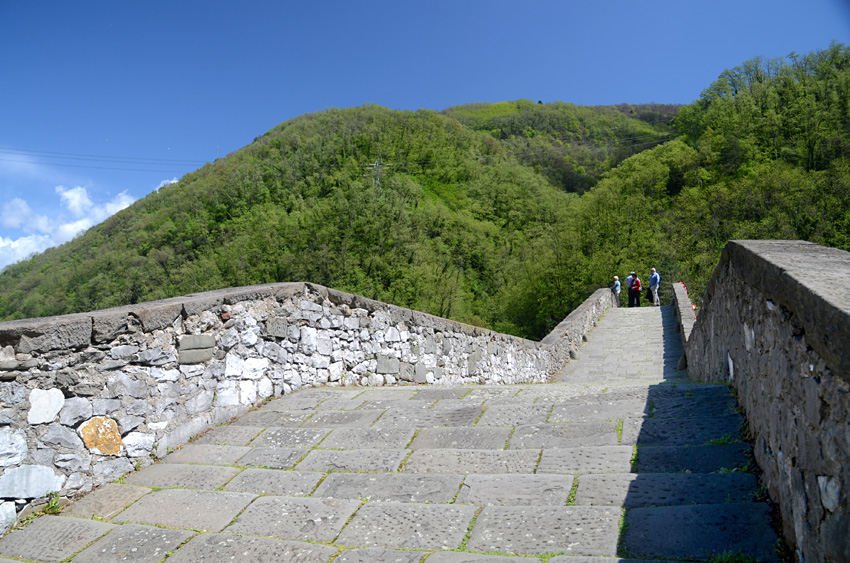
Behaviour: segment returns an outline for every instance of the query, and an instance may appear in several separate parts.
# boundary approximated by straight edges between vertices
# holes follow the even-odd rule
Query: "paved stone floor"
[[[669,308],[610,309],[556,382],[547,385],[309,389],[278,399],[228,425],[216,428],[157,463],[95,491],[55,515],[41,517],[0,540],[0,560],[99,562],[224,561],[459,563],[607,563],[654,560],[691,561],[720,556],[777,561],[767,505],[756,500],[757,487],[748,446],[740,441],[742,421],[726,387],[690,384],[676,366],[682,352]]]

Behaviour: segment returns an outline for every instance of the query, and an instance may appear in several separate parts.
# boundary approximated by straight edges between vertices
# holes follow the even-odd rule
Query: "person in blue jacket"
[[[620,307],[621,284],[619,280],[618,276],[614,276],[613,280],[614,280],[612,287],[611,285],[611,290],[614,295],[615,306]]]
[[[658,294],[660,283],[660,276],[657,272],[654,266],[651,270],[651,274],[649,280],[649,287],[651,292],[652,300],[652,304],[655,306],[660,306],[660,302]]]

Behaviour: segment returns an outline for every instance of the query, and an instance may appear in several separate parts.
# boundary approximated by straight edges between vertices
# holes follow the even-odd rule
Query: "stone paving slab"
[[[166,463],[191,464],[224,465],[230,465],[235,464],[238,459],[242,457],[251,450],[251,448],[242,446],[228,446],[209,444],[186,444],[176,451],[166,456],[161,462]]]
[[[165,529],[135,524],[126,524],[117,527],[73,558],[72,563],[112,563],[116,561],[131,561],[135,563],[159,563],[167,556],[169,551],[173,551],[197,533],[193,531]]]
[[[409,452],[405,450],[313,450],[295,467],[301,471],[315,471],[388,472],[396,472]]]
[[[252,494],[212,491],[201,491],[178,489],[168,489],[150,493],[116,516],[114,520],[121,522],[133,522],[174,528],[199,530],[205,532],[220,532],[257,496]]]
[[[459,547],[478,508],[471,506],[379,503],[368,503],[362,507],[338,537],[337,542],[342,545],[370,547],[382,547],[408,549],[453,549]]]
[[[373,501],[403,503],[421,503],[442,504],[451,502],[455,498],[464,476],[458,475],[378,474],[346,474],[338,473],[328,475],[312,496],[327,498],[362,499]]]
[[[297,398],[317,398],[321,400],[334,399],[352,399],[364,393],[364,389],[360,388],[347,388],[347,389],[328,387],[317,387],[319,388],[303,389],[298,391]]]
[[[231,424],[237,426],[274,427],[295,427],[299,426],[309,417],[314,414],[314,411],[285,411],[257,410],[247,413]]]
[[[395,408],[388,409],[384,414],[375,424],[374,428],[417,428],[449,426],[453,427],[462,426],[472,426],[482,411],[482,407],[468,407],[457,409],[417,409]]]
[[[531,555],[555,552],[563,552],[580,555],[597,555],[616,556],[621,509],[603,507],[582,507],[578,506],[558,507],[539,506],[531,507],[505,507],[489,506],[484,508],[477,519],[468,544],[469,550]]]
[[[630,417],[642,417],[648,414],[647,402],[642,399],[625,399],[627,400],[586,403],[580,404],[555,404],[549,419],[549,423],[583,422],[617,420]]]
[[[549,560],[549,563],[685,563],[671,560],[653,560],[621,558],[578,556],[558,556]]]
[[[622,441],[622,445],[649,445],[664,446],[707,445],[713,441],[740,441],[740,435],[742,424],[740,417],[712,417],[699,419],[694,418],[684,419],[629,419],[624,422]]]
[[[312,472],[285,471],[274,469],[250,468],[245,470],[225,485],[224,491],[241,492],[263,495],[301,497],[310,496],[324,475],[322,473]]]
[[[247,454],[238,460],[239,466],[252,467],[257,467],[277,469],[292,469],[296,463],[308,454],[312,450],[288,448],[266,447],[257,447],[251,449]]]
[[[429,556],[425,561],[427,563],[540,563],[541,559],[537,558],[490,555],[469,553],[465,552],[438,552]]]
[[[356,411],[325,411],[316,413],[302,424],[302,428],[309,428],[316,427],[325,428],[339,428],[344,427],[348,428],[365,427],[371,426],[383,413],[383,411],[358,410]]]
[[[757,481],[754,475],[741,473],[729,474],[710,474],[660,473],[662,474],[631,474],[581,475],[575,501],[575,505],[615,506],[628,508],[658,506],[735,503],[750,502],[757,487]]]
[[[264,430],[264,427],[239,426],[222,426],[214,428],[193,442],[193,444],[208,444],[238,446],[246,446]]]
[[[496,405],[490,406],[489,402],[486,410],[476,425],[476,427],[490,426],[507,426],[512,427],[521,425],[546,423],[552,408],[551,404],[528,404]]]
[[[650,397],[648,401],[652,409],[653,418],[702,418],[717,417],[737,414],[737,404],[734,398],[728,395],[705,395],[697,397],[662,397],[658,398]]]
[[[467,396],[461,399],[441,399],[432,404],[431,408],[438,409],[453,409],[471,407],[478,407],[484,405],[485,399],[481,397],[472,399]]]
[[[287,411],[310,410],[315,409],[323,399],[306,397],[299,393],[297,395],[291,394],[273,400],[264,405],[262,410],[269,411]]]
[[[88,519],[95,517],[110,519],[131,504],[150,492],[150,488],[126,484],[109,483],[100,488],[93,491],[79,500],[71,504],[63,510],[63,515],[72,516]]]
[[[147,467],[126,477],[128,483],[147,487],[170,488],[201,489],[211,490],[221,487],[239,473],[241,470],[237,468],[218,466],[190,465],[171,463],[169,464],[155,464]]]
[[[431,449],[438,448],[471,449],[485,449],[504,450],[512,430],[508,428],[473,428],[469,427],[447,428],[424,428],[416,436],[410,445],[409,449]]]
[[[631,471],[631,459],[633,455],[633,448],[629,446],[603,446],[599,447],[587,447],[556,449],[544,449],[536,473],[541,474],[570,474],[609,473],[623,473]]]
[[[224,562],[235,563],[277,562],[326,563],[340,550],[334,547],[309,543],[231,534],[202,534],[194,538],[167,559],[168,563],[194,563],[198,562],[215,563]]]
[[[359,500],[271,497],[260,497],[255,501],[227,528],[228,532],[263,536],[282,539],[327,542],[333,541],[354,512],[361,506]]]
[[[359,428],[341,428],[332,430],[321,444],[322,449],[405,449],[417,431],[413,428],[396,429],[392,428],[371,429]]]
[[[364,401],[358,397],[354,399],[328,399],[321,402],[314,410],[318,411],[339,410],[344,411],[355,410],[363,407]]]
[[[651,446],[639,447],[636,464],[637,471],[641,473],[648,472],[695,472],[708,473],[741,468],[752,463],[750,447],[744,443],[695,446]]]
[[[566,504],[573,484],[573,477],[562,475],[520,475],[468,475],[464,481],[456,501],[457,504],[490,505],[532,506],[562,506]]]
[[[445,399],[460,399],[465,397],[470,392],[470,388],[446,388],[442,389],[434,388],[423,389],[414,396],[413,395],[412,400],[422,400],[432,402]]]
[[[402,401],[409,400],[417,395],[421,390],[421,388],[384,388],[380,389],[368,389],[356,397],[365,401],[381,401],[385,400]]]
[[[253,440],[251,447],[271,447],[301,449],[308,449],[313,447],[319,443],[330,432],[326,429],[314,428],[268,428]]]
[[[333,560],[333,563],[419,563],[428,552],[422,551],[408,551],[394,550],[379,548],[364,548],[360,549],[348,549],[342,552],[337,558]]]
[[[517,427],[508,444],[508,449],[570,448],[589,445],[600,446],[618,445],[618,436],[616,430],[616,424],[612,422],[588,422],[586,423],[550,424],[540,425],[523,425]]]
[[[649,508],[636,508],[627,511],[626,518],[627,526],[623,539],[624,548],[633,556],[648,558],[674,558],[703,561],[724,553],[737,553],[765,562],[779,561],[773,548],[778,537],[769,526],[770,520],[768,506],[763,503],[749,503]]]
[[[467,450],[428,449],[414,451],[405,463],[402,469],[403,473],[461,474],[470,473],[499,474],[510,473],[522,473],[529,474],[534,473],[540,456],[540,450]]]
[[[380,399],[378,400],[366,401],[358,408],[365,410],[386,410],[391,408],[426,409],[431,408],[433,404],[426,401],[398,400],[387,399]]]
[[[116,527],[114,524],[59,516],[41,516],[25,527],[7,535],[0,541],[0,556],[5,556],[47,562],[57,562],[67,559]]]

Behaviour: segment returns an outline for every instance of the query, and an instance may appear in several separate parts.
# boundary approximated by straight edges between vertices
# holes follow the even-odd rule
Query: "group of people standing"
[[[628,307],[641,307],[640,296],[642,288],[641,281],[634,270],[626,279],[626,288],[628,292]],[[653,266],[649,280],[649,287],[647,291],[647,297],[654,306],[660,306],[658,292],[660,284],[660,276]],[[621,285],[618,276],[614,276],[614,282],[611,289],[614,294],[616,307],[620,307],[620,301]]]

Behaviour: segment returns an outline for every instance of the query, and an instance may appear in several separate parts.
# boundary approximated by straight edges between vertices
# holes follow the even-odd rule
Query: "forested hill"
[[[778,61],[752,60],[725,72],[693,104],[680,108],[664,106],[586,107],[525,101],[461,106],[437,111],[401,112],[370,106],[305,115],[277,126],[251,144],[155,192],[72,241],[0,272],[0,317],[8,319],[82,311],[218,288],[276,281],[311,281],[454,319],[524,336],[541,337],[595,288],[608,285],[612,275],[658,267],[665,282],[681,278],[697,296],[729,238],[799,238],[850,249],[850,51],[836,43],[826,50]]]

